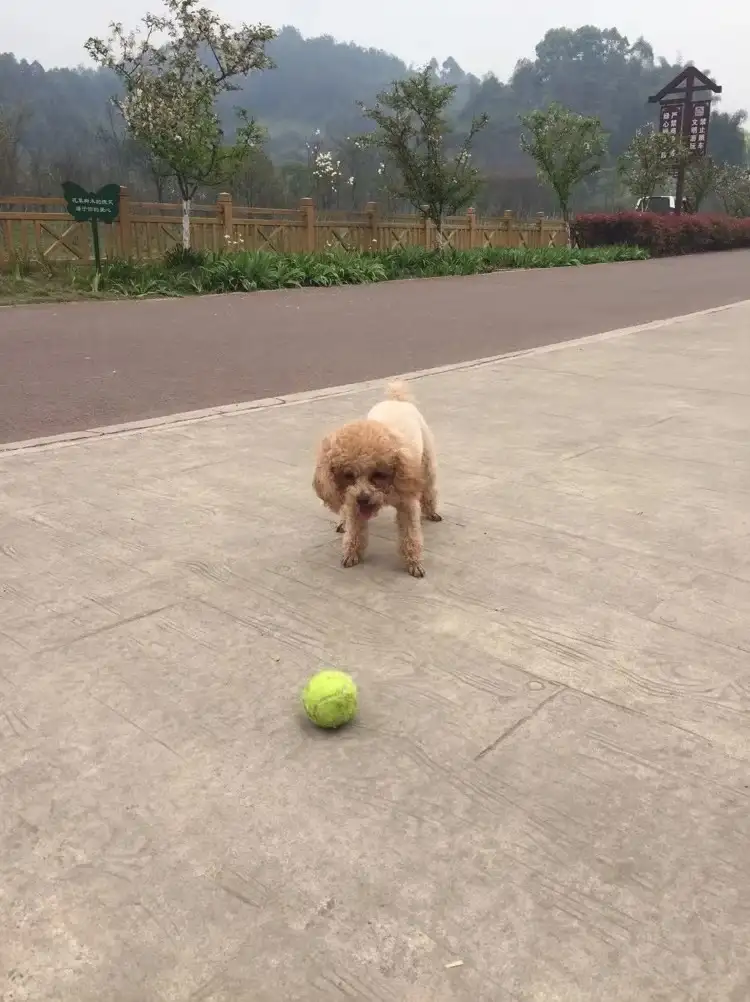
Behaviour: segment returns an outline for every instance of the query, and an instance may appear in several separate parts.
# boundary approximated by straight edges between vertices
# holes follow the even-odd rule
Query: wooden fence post
[[[537,214],[538,242],[539,248],[543,248],[544,244],[543,242],[544,234],[544,225],[545,215],[542,211]]]
[[[369,201],[365,206],[364,210],[367,216],[368,223],[369,245],[367,249],[371,251],[379,250],[379,229],[378,206],[376,202]]]
[[[504,210],[503,217],[503,230],[505,234],[505,247],[511,247],[511,233],[513,221],[513,210]]]
[[[120,186],[119,217],[118,215],[119,238],[120,253],[124,259],[130,259],[132,247],[131,218],[131,204],[129,192],[126,186]]]
[[[477,233],[476,224],[476,209],[473,207],[469,207],[467,211],[468,235],[468,243],[469,249],[474,249],[476,245],[476,237]]]
[[[228,250],[234,249],[232,245],[233,237],[233,214],[232,197],[230,193],[222,192],[218,194],[217,203],[217,213],[223,232],[222,246],[219,248]]]
[[[300,198],[300,209],[302,216],[304,227],[304,249],[309,252],[314,252],[316,248],[315,213],[315,206],[312,198]]]

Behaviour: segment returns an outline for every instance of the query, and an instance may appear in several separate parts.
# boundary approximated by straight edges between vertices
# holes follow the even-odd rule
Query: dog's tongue
[[[368,520],[372,518],[376,511],[368,506],[358,506],[359,513],[364,519]]]

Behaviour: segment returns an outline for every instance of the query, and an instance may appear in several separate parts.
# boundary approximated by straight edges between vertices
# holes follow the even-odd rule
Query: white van
[[[674,214],[676,210],[676,196],[672,195],[655,195],[645,199],[639,199],[636,205],[636,211],[643,211],[661,214]],[[688,211],[687,201],[683,198],[682,211],[684,212]]]

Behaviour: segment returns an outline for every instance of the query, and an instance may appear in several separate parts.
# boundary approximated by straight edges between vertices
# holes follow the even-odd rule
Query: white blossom
[[[337,179],[341,176],[341,161],[334,158],[333,152],[327,152],[319,151],[314,155],[313,173],[316,177],[333,181]]]

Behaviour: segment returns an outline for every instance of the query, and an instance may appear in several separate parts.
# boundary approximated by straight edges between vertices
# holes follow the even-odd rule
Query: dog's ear
[[[393,466],[393,488],[400,497],[407,498],[419,498],[423,492],[424,480],[421,462],[401,452],[397,452],[394,459]]]
[[[319,448],[313,480],[313,488],[320,500],[334,512],[338,512],[341,506],[342,500],[338,489],[332,474],[330,462],[331,446],[330,437],[326,437],[322,442]]]

